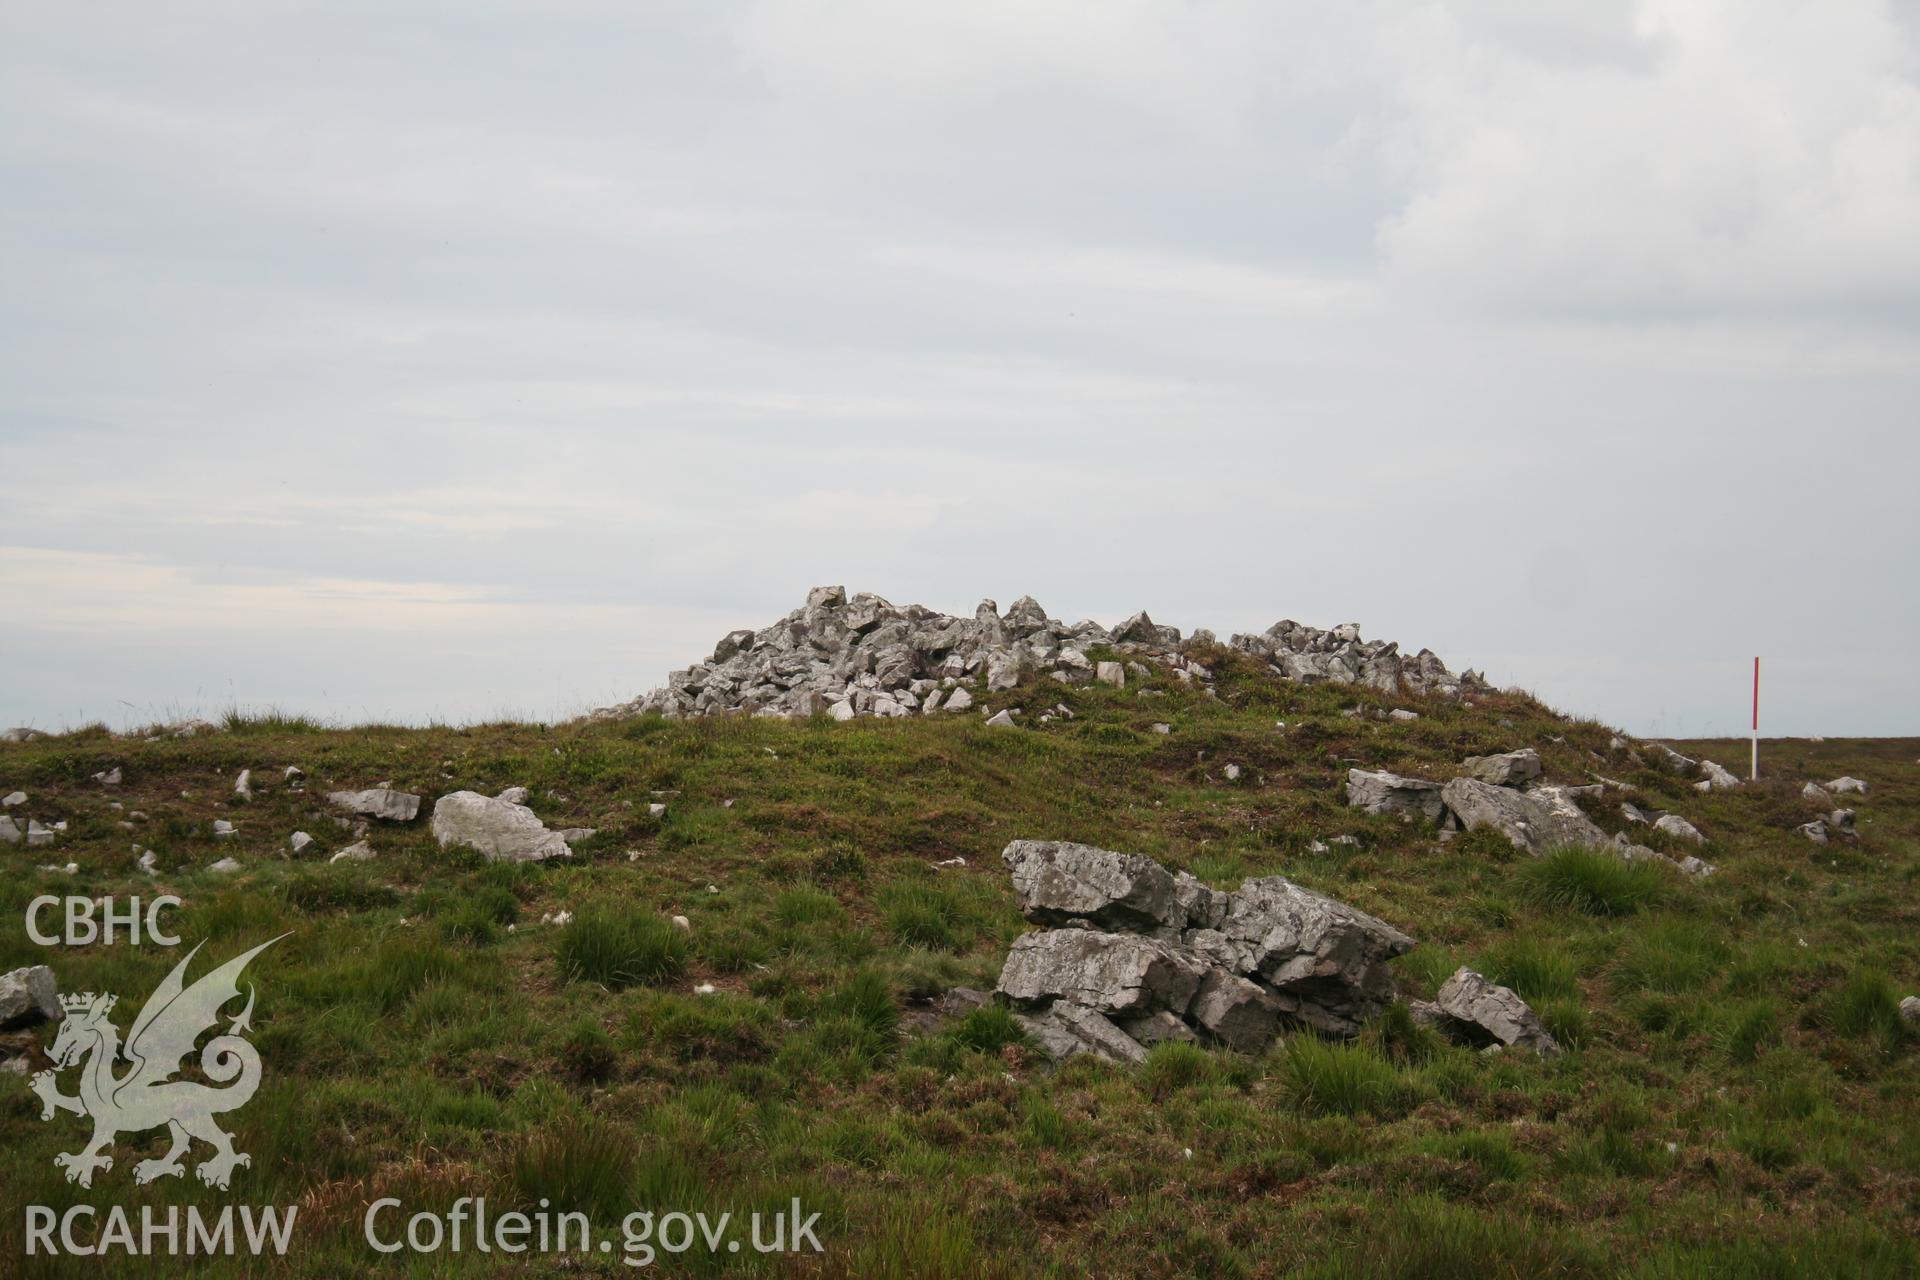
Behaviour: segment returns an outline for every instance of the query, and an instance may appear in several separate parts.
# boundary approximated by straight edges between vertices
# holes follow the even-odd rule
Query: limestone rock
[[[1432,1005],[1425,1011],[1430,1019],[1437,1012],[1437,1024],[1445,1034],[1473,1043],[1529,1048],[1544,1056],[1558,1056],[1563,1051],[1527,1003],[1511,989],[1495,984],[1470,968],[1461,967],[1442,985]]]
[[[1468,831],[1486,826],[1497,831],[1518,849],[1537,856],[1558,845],[1605,846],[1609,839],[1569,798],[1553,792],[1524,793],[1471,778],[1455,778],[1440,791],[1446,807]]]
[[[1662,744],[1651,743],[1646,746],[1657,758],[1661,766],[1681,776],[1692,776],[1698,768],[1698,762]]]
[[[328,802],[344,812],[360,816],[398,822],[413,821],[418,815],[421,803],[421,796],[381,787],[352,791],[337,791],[327,794]]]
[[[1003,709],[987,719],[985,723],[990,727],[1014,727],[1015,723],[1008,709]]]
[[[1258,983],[1216,967],[1209,969],[1195,995],[1189,1015],[1195,1023],[1228,1047],[1242,1052],[1257,1053],[1264,1051],[1279,1033],[1283,1011],[1280,1001]]]
[[[1062,929],[1025,934],[1014,944],[1003,967],[996,990],[1018,1004],[1060,1000],[1104,1013],[1146,1013],[1160,1008],[1184,1014],[1207,967],[1189,953],[1153,938],[1080,929]]]
[[[1211,680],[1211,671],[1186,653],[1218,644],[1210,632],[1200,632],[1184,643],[1177,629],[1156,624],[1141,612],[1111,631],[1089,620],[1070,624],[1048,617],[1038,603],[1024,596],[1002,617],[992,601],[983,601],[971,618],[947,615],[916,605],[898,607],[878,596],[826,586],[810,592],[804,605],[765,629],[731,631],[716,644],[710,660],[670,673],[664,686],[631,702],[594,713],[601,718],[656,713],[671,717],[740,714],[799,716],[830,707],[837,716],[901,714],[920,705],[935,683],[954,692],[942,700],[947,709],[964,710],[972,698],[954,698],[978,678],[994,689],[1011,688],[1022,671],[1037,667],[1076,683],[1090,672],[1085,650],[1095,644],[1119,645],[1129,657],[1105,674],[1110,681],[1151,674],[1155,663],[1187,682]],[[1233,637],[1228,646],[1264,659],[1275,673],[1294,681],[1357,683],[1388,691],[1449,694],[1487,686],[1475,672],[1456,676],[1429,650],[1405,656],[1394,643],[1362,641],[1357,625],[1323,631],[1288,621],[1257,635]]]
[[[1903,998],[1899,1006],[1900,1016],[1907,1025],[1920,1027],[1920,996],[1908,996]]]
[[[1370,771],[1350,767],[1347,778],[1347,799],[1349,806],[1374,814],[1405,813],[1416,814],[1430,821],[1437,821],[1445,811],[1441,784],[1400,776],[1387,771]]]
[[[1701,760],[1700,768],[1704,776],[1703,780],[1711,790],[1729,790],[1739,788],[1742,784],[1740,779],[1722,766],[1709,760]]]
[[[1265,985],[1288,1017],[1330,1033],[1348,1036],[1393,999],[1394,979],[1387,962],[1414,947],[1413,939],[1377,918],[1279,876],[1249,879],[1227,896],[1227,909],[1217,929],[1190,929],[1182,936],[1187,946],[1210,963]]]
[[[1653,829],[1696,843],[1705,843],[1706,837],[1690,822],[1676,814],[1665,814],[1653,824]]]
[[[1462,764],[1468,775],[1480,781],[1497,786],[1517,787],[1541,777],[1542,762],[1537,752],[1530,747],[1517,750],[1495,755],[1468,757]]]
[[[1834,797],[1827,789],[1814,782],[1807,782],[1802,790],[1802,797],[1815,803],[1824,811],[1834,806]]]
[[[1174,876],[1152,859],[1071,842],[1014,840],[1003,850],[1002,859],[1010,871],[1016,901],[1024,917],[1035,923],[1058,925],[1078,920],[1106,929],[1154,930],[1167,927],[1184,928],[1189,915]],[[1211,891],[1188,876],[1191,886],[1184,890],[1189,901]]]
[[[375,853],[369,842],[363,839],[337,851],[329,859],[329,863],[373,861]]]
[[[572,851],[562,833],[549,830],[527,806],[469,791],[457,791],[441,797],[434,805],[431,822],[432,832],[441,847],[458,846],[473,848],[491,861],[527,862],[570,856]]]
[[[11,1030],[44,1021],[59,1021],[62,1016],[54,974],[47,965],[35,965],[15,969],[0,977],[0,1029]]]
[[[1843,776],[1827,783],[1825,788],[1833,795],[1857,794],[1866,795],[1870,789],[1868,782],[1849,776]]]
[[[1098,1011],[1063,1003],[1036,1014],[1015,1014],[1016,1020],[1048,1057],[1058,1060],[1082,1054],[1090,1054],[1114,1062],[1136,1064],[1145,1060],[1146,1049]]]

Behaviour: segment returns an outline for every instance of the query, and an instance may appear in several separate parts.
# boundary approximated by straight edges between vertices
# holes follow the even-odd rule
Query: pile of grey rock
[[[1141,1061],[1152,1044],[1170,1040],[1218,1042],[1246,1052],[1260,1052],[1289,1024],[1349,1036],[1395,997],[1389,960],[1413,948],[1414,939],[1368,914],[1278,877],[1249,879],[1235,892],[1216,891],[1185,872],[1174,874],[1150,858],[1067,842],[1016,840],[1002,853],[1025,918],[1048,927],[1018,939],[1006,960],[996,991],[1014,1005],[1033,1040],[1054,1058],[1085,1052],[1121,1061]]]
[[[1815,844],[1826,844],[1836,837],[1853,838],[1855,834],[1855,809],[1839,806],[1835,797],[1850,794],[1866,795],[1870,789],[1868,783],[1850,776],[1844,776],[1824,784],[1809,782],[1803,787],[1802,797],[1818,806],[1822,811],[1816,818],[1798,827],[1797,831]]]
[[[1709,875],[1717,868],[1693,855],[1677,859],[1621,836],[1608,836],[1578,805],[1579,796],[1598,797],[1604,792],[1604,785],[1566,786],[1545,781],[1538,752],[1527,748],[1496,755],[1466,758],[1463,775],[1443,783],[1378,771],[1350,768],[1347,783],[1348,805],[1373,814],[1402,814],[1438,823],[1444,838],[1454,832],[1484,828],[1495,830],[1521,851],[1537,857],[1556,847],[1577,846],[1606,850],[1628,860],[1659,860],[1689,875]],[[1700,843],[1706,839],[1696,828],[1673,815],[1663,815],[1654,825],[1662,830]]]
[[[1042,928],[1015,941],[995,988],[1036,1045],[1052,1059],[1088,1054],[1119,1062],[1142,1062],[1154,1044],[1172,1041],[1215,1044],[1257,1054],[1290,1029],[1348,1038],[1395,1000],[1398,987],[1389,961],[1414,947],[1414,939],[1376,917],[1278,876],[1246,879],[1236,891],[1218,891],[1185,872],[1173,873],[1151,858],[1068,842],[1015,840],[1002,852],[1022,914]],[[1414,1016],[1464,1044],[1525,1047],[1550,1055],[1560,1050],[1521,997],[1464,968],[1443,986],[1434,1002],[1412,1002]]]
[[[671,717],[734,714],[898,717],[968,709],[974,702],[967,686],[982,678],[990,692],[1014,687],[1026,671],[1047,671],[1062,682],[1125,684],[1128,673],[1147,676],[1153,663],[1184,682],[1210,680],[1211,673],[1189,655],[1195,647],[1220,643],[1204,629],[1188,637],[1140,612],[1111,628],[1086,620],[1069,625],[1051,617],[1030,597],[1021,597],[1002,615],[994,601],[982,601],[971,618],[946,615],[920,605],[900,607],[869,593],[849,595],[838,586],[811,590],[805,605],[768,628],[732,631],[718,643],[710,660],[671,674],[665,686],[625,704],[595,711],[600,719],[658,712]],[[1294,681],[1363,684],[1382,690],[1454,694],[1488,687],[1476,672],[1456,676],[1429,650],[1403,656],[1395,643],[1363,641],[1355,623],[1325,631],[1284,620],[1261,634],[1232,636],[1227,645],[1265,659],[1275,674]],[[1110,646],[1131,660],[1096,665],[1085,652],[1094,645]]]

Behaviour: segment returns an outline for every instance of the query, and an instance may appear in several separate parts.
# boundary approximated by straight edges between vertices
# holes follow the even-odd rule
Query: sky
[[[955,612],[1032,593],[1053,615],[1113,622],[1138,609],[1189,631],[1346,622],[1645,736],[1744,733],[1754,655],[1764,655],[1763,733],[1920,735],[1920,4],[1912,0],[1491,0],[1323,5],[1282,0],[804,0],[95,3],[0,7],[0,722],[50,728],[273,708],[344,722],[563,718],[649,690],[735,627],[768,625],[829,582]]]

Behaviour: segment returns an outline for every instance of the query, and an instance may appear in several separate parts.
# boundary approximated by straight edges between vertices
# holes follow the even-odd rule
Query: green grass
[[[1402,1108],[1412,1091],[1407,1079],[1391,1064],[1365,1045],[1329,1042],[1310,1035],[1298,1035],[1286,1044],[1280,1075],[1289,1101],[1299,1110],[1314,1115],[1386,1114]]]
[[[191,1182],[135,1187],[128,1171],[163,1139],[129,1133],[92,1191],[69,1185],[51,1159],[85,1137],[78,1117],[44,1121],[24,1088],[0,1089],[0,1180],[11,1204],[300,1204],[298,1241],[286,1260],[196,1259],[206,1276],[493,1275],[505,1260],[464,1251],[394,1266],[363,1243],[359,1216],[377,1195],[439,1209],[484,1194],[497,1213],[545,1198],[607,1221],[634,1209],[742,1212],[801,1200],[821,1217],[827,1254],[805,1266],[696,1254],[655,1266],[663,1274],[1270,1276],[1906,1276],[1920,1271],[1920,1055],[1896,1008],[1920,977],[1920,742],[1763,744],[1761,783],[1709,796],[1608,746],[1613,731],[1502,692],[1458,704],[1272,681],[1254,664],[1223,657],[1213,698],[1160,676],[1122,691],[1058,686],[1039,674],[984,707],[1070,705],[1076,717],[990,732],[975,715],[847,724],[758,720],[345,729],[250,713],[219,733],[151,743],[98,729],[0,748],[0,791],[27,790],[33,817],[70,823],[54,854],[0,846],[0,915],[19,921],[36,894],[181,896],[167,923],[202,950],[194,971],[286,931],[247,973],[265,1078],[231,1129],[254,1160],[225,1195]],[[1241,877],[1283,874],[1406,929],[1420,945],[1395,963],[1401,999],[1348,1044],[1295,1030],[1263,1056],[1170,1043],[1139,1066],[1043,1061],[1006,1008],[942,1013],[950,987],[990,988],[1021,921],[998,852],[1014,837],[1074,839],[1147,854],[1231,888]],[[1461,757],[1534,745],[1556,781],[1604,774],[1712,832],[1720,873],[1702,882],[1588,853],[1529,858],[1481,832],[1442,843],[1431,828],[1347,810],[1340,784],[1351,763],[1440,778]],[[503,866],[437,846],[425,822],[371,825],[375,862],[326,864],[353,837],[326,814],[323,793],[388,781],[424,796],[525,785],[548,824],[600,829],[567,861]],[[1463,963],[1522,991],[1568,1055],[1483,1054],[1444,1042],[1408,1012]],[[0,929],[0,969],[51,962],[63,988],[120,992],[122,1028],[181,953],[147,945],[45,949]],[[1797,836],[1800,782],[1844,773],[1871,779],[1856,843],[1816,849]],[[25,1258],[18,1214],[0,1217],[0,1275],[170,1275],[177,1263]],[[531,1262],[532,1274],[625,1274],[617,1256]],[[1353,705],[1419,710],[1411,726],[1340,715]],[[315,856],[283,857],[292,830],[317,837]],[[134,841],[161,855],[154,879],[132,867]],[[90,779],[112,763],[127,776],[111,794]],[[1612,795],[1593,811],[1609,832],[1622,827]],[[254,771],[250,803],[231,794],[239,769]],[[202,870],[225,855],[244,865],[230,878]],[[1734,743],[1681,748],[1727,761]],[[240,826],[231,842],[211,838],[216,817]]]
[[[1665,866],[1651,861],[1628,862],[1604,850],[1573,847],[1556,849],[1520,867],[1518,878],[1523,895],[1544,906],[1576,911],[1598,916],[1628,915],[1659,902],[1670,891],[1673,872]]]
[[[685,968],[688,941],[664,918],[626,904],[605,903],[583,908],[574,919],[558,930],[554,953],[561,974],[571,981],[593,982],[615,989],[674,978]]]

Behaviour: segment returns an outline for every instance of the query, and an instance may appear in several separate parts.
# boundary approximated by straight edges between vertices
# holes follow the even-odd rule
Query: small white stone
[[[236,860],[228,856],[219,860],[210,865],[207,870],[214,873],[229,874],[240,871],[243,866]]]
[[[691,923],[689,918],[684,915],[673,915],[671,919],[671,923],[675,929],[683,933],[691,933]]]
[[[28,798],[25,792],[16,790],[6,796],[0,805],[9,808],[24,804]]]
[[[251,774],[251,769],[242,769],[235,780],[234,793],[244,799],[252,799]]]
[[[697,985],[693,988],[694,994],[703,996],[716,994],[717,988],[711,983],[702,983]]]
[[[665,816],[667,806],[663,803],[655,802],[649,804],[648,809],[650,816],[657,819]]]

